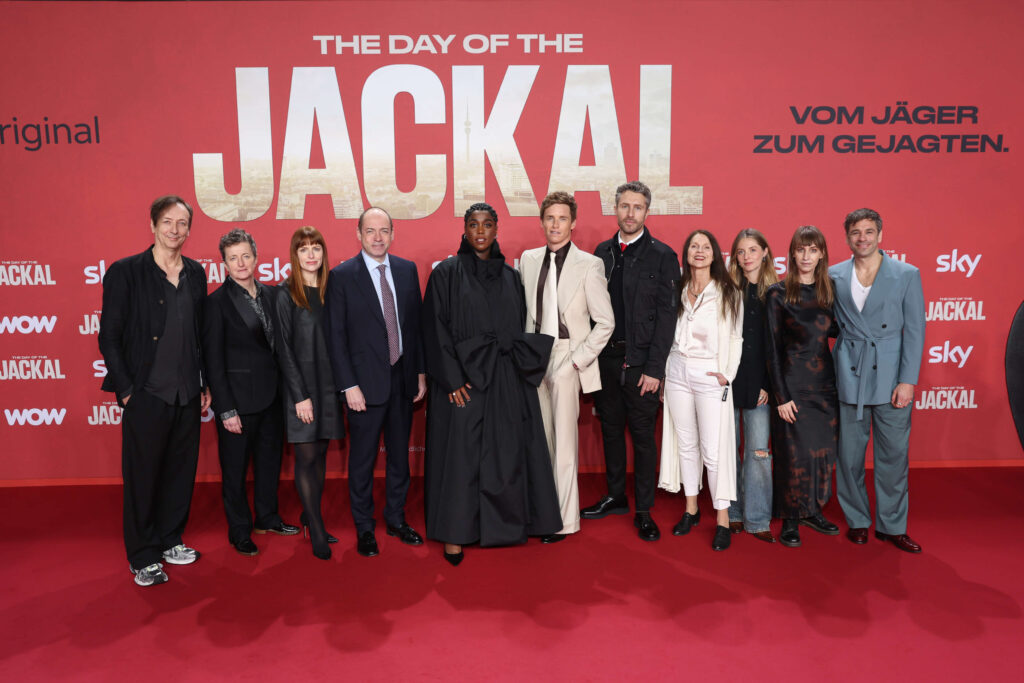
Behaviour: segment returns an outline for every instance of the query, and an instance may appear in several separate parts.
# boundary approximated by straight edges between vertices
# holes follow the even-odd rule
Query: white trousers
[[[699,493],[702,462],[706,472],[715,510],[728,509],[730,500],[715,499],[713,494],[716,490],[720,456],[719,439],[723,411],[728,411],[728,419],[732,420],[733,402],[722,400],[724,388],[715,377],[706,373],[717,371],[717,359],[688,359],[673,351],[667,364],[665,402],[672,415],[672,421],[676,436],[683,488],[686,496],[695,496]]]
[[[578,494],[578,430],[580,382],[578,372],[572,365],[569,339],[558,339],[553,346],[547,371],[538,391],[545,432],[548,444],[563,524],[562,535],[580,531],[580,510]]]

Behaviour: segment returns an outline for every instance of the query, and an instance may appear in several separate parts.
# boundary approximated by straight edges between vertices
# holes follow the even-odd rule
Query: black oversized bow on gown
[[[516,273],[506,266],[495,242],[491,259],[482,262],[465,245],[457,256],[439,264],[428,281],[424,311],[424,340],[431,383],[425,465],[427,535],[433,539],[455,544],[508,545],[526,542],[527,536],[555,533],[562,528],[550,457],[546,444],[536,388],[544,376],[553,341],[550,336],[524,333],[525,309],[522,286]],[[463,409],[448,401],[448,393],[468,382],[471,399]]]

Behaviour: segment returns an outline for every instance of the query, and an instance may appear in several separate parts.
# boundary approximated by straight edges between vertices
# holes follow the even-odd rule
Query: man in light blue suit
[[[835,312],[840,330],[833,352],[840,404],[840,436],[837,487],[839,500],[849,526],[847,536],[853,543],[866,544],[872,519],[865,484],[865,454],[872,429],[874,434],[874,473],[876,496],[876,536],[907,552],[920,553],[922,548],[906,534],[908,507],[908,449],[914,388],[917,383],[924,348],[925,308],[919,269],[884,255],[879,249],[882,233],[882,219],[878,213],[868,208],[853,211],[844,219],[845,236],[854,258],[829,268],[836,289]]]

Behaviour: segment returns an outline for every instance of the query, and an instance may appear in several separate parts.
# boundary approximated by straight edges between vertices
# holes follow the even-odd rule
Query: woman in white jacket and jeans
[[[736,374],[742,351],[742,297],[727,271],[719,245],[711,233],[698,229],[684,243],[679,311],[673,344],[667,364],[663,399],[665,404],[660,487],[675,492],[682,486],[686,499],[686,510],[673,531],[673,535],[685,535],[701,520],[696,497],[700,489],[703,467],[707,469],[710,492],[717,514],[717,524],[712,546],[713,550],[726,550],[730,544],[728,508],[736,497],[735,434],[730,383]]]

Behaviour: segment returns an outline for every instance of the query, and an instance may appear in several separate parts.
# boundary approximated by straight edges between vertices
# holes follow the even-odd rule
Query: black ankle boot
[[[799,532],[799,519],[784,519],[782,530],[779,537],[779,541],[784,545],[788,547],[799,547],[801,543]]]

